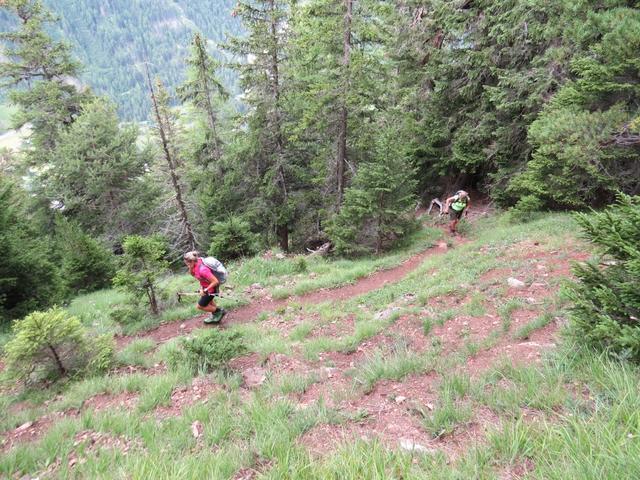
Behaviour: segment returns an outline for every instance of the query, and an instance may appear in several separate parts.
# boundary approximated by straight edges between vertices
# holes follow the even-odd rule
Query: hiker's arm
[[[448,210],[450,205],[453,200],[454,197],[450,197],[445,200],[444,209],[444,213],[448,213]]]
[[[214,292],[215,288],[215,287],[219,285],[219,282],[215,276],[214,274],[211,282],[206,289],[210,295]]]
[[[465,208],[465,217],[469,216],[468,215],[469,209],[471,205],[471,201],[469,200],[468,199],[467,204]]]
[[[210,273],[205,276],[205,280],[209,282],[210,282],[206,289],[210,295],[214,292],[216,286],[220,284],[217,278],[213,273]]]

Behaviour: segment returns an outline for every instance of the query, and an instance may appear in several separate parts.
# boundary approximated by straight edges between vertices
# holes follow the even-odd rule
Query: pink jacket
[[[207,288],[213,281],[215,277],[210,268],[203,264],[202,258],[198,258],[197,262],[192,274],[199,282],[203,288]]]

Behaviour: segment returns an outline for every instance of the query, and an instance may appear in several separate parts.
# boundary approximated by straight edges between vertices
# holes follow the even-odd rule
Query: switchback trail
[[[241,307],[228,311],[222,324],[225,325],[253,321],[261,312],[268,312],[286,307],[289,302],[295,302],[305,304],[316,304],[331,301],[342,301],[381,288],[386,284],[396,283],[418,267],[427,257],[446,252],[448,248],[444,240],[434,246],[413,256],[394,268],[377,271],[366,277],[359,279],[353,284],[335,288],[318,290],[301,296],[293,296],[285,299],[275,300],[270,298],[257,301]],[[135,339],[146,338],[152,339],[157,343],[163,343],[174,337],[186,334],[198,328],[207,327],[202,321],[207,315],[200,315],[184,320],[179,320],[160,325],[154,329],[131,336],[116,337],[117,347],[122,348]]]

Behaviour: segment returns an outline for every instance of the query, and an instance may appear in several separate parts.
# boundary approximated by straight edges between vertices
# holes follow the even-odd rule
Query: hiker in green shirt
[[[463,212],[467,212],[465,215],[468,214],[468,208],[470,205],[470,198],[468,193],[463,190],[459,190],[456,194],[451,197],[447,198],[445,202],[444,213],[449,213],[451,221],[449,225],[449,229],[452,235],[457,235],[456,228],[458,222],[462,216]]]

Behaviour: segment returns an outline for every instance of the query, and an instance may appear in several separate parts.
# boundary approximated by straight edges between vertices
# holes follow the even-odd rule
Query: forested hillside
[[[214,52],[217,44],[224,41],[225,33],[239,34],[240,24],[230,13],[236,2],[232,0],[107,0],[101,1],[63,0],[45,0],[44,4],[61,19],[54,29],[55,37],[66,40],[71,44],[73,52],[83,65],[80,75],[82,82],[92,87],[97,93],[106,94],[118,105],[118,110],[124,120],[143,120],[148,118],[150,109],[149,99],[145,88],[143,62],[149,61],[154,71],[161,72],[167,85],[174,88],[184,79],[184,58],[187,54],[191,37],[195,31],[201,31],[210,42],[210,50]],[[221,72],[221,78],[230,88],[237,82],[237,78],[229,69]],[[7,29],[13,23],[10,16],[0,10],[0,30]]]
[[[0,73],[17,124],[31,124],[29,148],[3,156],[3,201],[7,206],[6,221],[26,224],[5,239],[13,248],[33,240],[35,251],[77,270],[82,262],[77,250],[55,246],[79,242],[98,257],[102,251],[121,253],[126,236],[161,236],[173,261],[186,249],[212,250],[224,258],[243,256],[277,244],[283,251],[304,251],[329,242],[339,255],[378,253],[393,247],[417,227],[412,214],[417,202],[466,188],[513,210],[513,218],[525,218],[540,210],[577,210],[609,204],[619,191],[633,195],[640,192],[640,12],[635,1],[610,1],[596,7],[589,1],[417,1],[396,3],[373,0],[245,1],[233,5],[229,2],[119,2],[81,3],[62,1],[6,0],[0,11],[13,27],[0,35],[6,50]],[[152,120],[152,128],[139,131],[134,125],[124,126],[117,110],[131,100],[127,109]],[[36,299],[11,293],[11,317],[56,297]],[[238,110],[224,81],[228,68],[238,75],[244,109]],[[87,272],[88,283],[76,280],[57,292],[63,298],[80,285],[91,290],[106,280]],[[99,93],[107,86],[132,93],[106,98]],[[209,40],[220,39],[225,26],[243,35],[230,35],[214,47]],[[47,5],[61,13],[61,22],[52,21]],[[69,32],[68,43],[59,42],[59,32]],[[83,88],[75,79],[82,78],[94,89]],[[146,56],[151,62],[148,73],[141,63]]]

